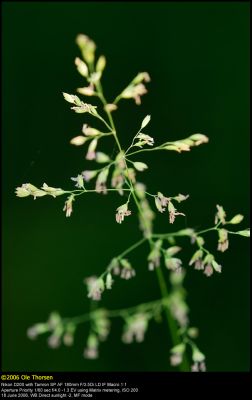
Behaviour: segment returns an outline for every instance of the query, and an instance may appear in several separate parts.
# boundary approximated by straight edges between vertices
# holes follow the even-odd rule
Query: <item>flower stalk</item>
[[[217,234],[217,251],[225,252],[229,247],[229,234],[250,237],[250,230],[229,231],[227,225],[235,225],[243,222],[243,216],[239,213],[227,222],[227,214],[223,207],[218,204],[213,227],[197,231],[191,228],[181,229],[176,232],[154,233],[153,223],[155,213],[153,209],[161,213],[166,220],[167,225],[173,224],[177,216],[183,217],[183,202],[190,196],[181,194],[169,196],[160,191],[156,194],[148,193],[144,184],[138,181],[138,173],[146,173],[149,167],[146,163],[130,158],[140,153],[154,151],[174,151],[181,154],[208,142],[208,137],[200,133],[194,133],[185,138],[156,145],[156,139],[147,133],[151,119],[150,114],[144,117],[126,151],[122,147],[113,116],[121,100],[133,99],[137,106],[141,104],[143,95],[147,93],[146,84],[151,81],[148,72],[140,72],[112,102],[108,102],[104,94],[101,81],[106,67],[106,59],[102,54],[96,61],[96,44],[87,35],[79,34],[75,40],[83,57],[74,59],[77,71],[86,82],[87,86],[77,88],[78,93],[91,99],[91,103],[83,101],[76,95],[63,92],[64,99],[71,104],[71,110],[84,116],[89,115],[103,124],[105,132],[84,122],[80,134],[70,140],[70,145],[87,147],[85,158],[88,163],[98,163],[98,168],[85,170],[70,178],[77,189],[67,190],[51,187],[45,183],[40,188],[28,183],[16,188],[17,197],[31,197],[35,199],[49,195],[56,199],[61,196],[68,195],[63,207],[66,217],[71,217],[74,209],[73,203],[81,196],[90,193],[106,195],[112,191],[123,197],[115,211],[115,221],[120,225],[125,225],[126,221],[134,216],[136,208],[142,238],[113,258],[100,276],[93,276],[83,279],[87,289],[87,296],[93,305],[102,301],[104,292],[112,290],[118,279],[135,279],[139,267],[144,268],[150,273],[155,272],[161,295],[160,299],[140,304],[136,306],[117,310],[109,310],[98,307],[83,315],[71,318],[61,318],[58,313],[52,313],[47,322],[37,324],[28,329],[27,334],[30,339],[36,339],[39,334],[49,333],[48,346],[55,349],[62,344],[69,346],[73,345],[75,332],[78,325],[89,322],[90,327],[83,353],[85,358],[96,359],[100,354],[100,342],[106,340],[110,331],[110,319],[121,317],[124,322],[122,341],[127,344],[135,341],[141,343],[148,333],[150,319],[159,320],[163,312],[167,321],[172,347],[167,353],[167,363],[181,371],[189,371],[202,372],[206,370],[205,357],[196,344],[197,328],[190,326],[189,309],[183,284],[186,273],[193,268],[202,272],[207,277],[218,275],[224,269],[206,247],[204,235],[210,232]],[[190,259],[185,261],[175,255],[183,249],[177,242],[184,237],[189,238],[192,245],[197,246]],[[134,251],[144,244],[148,244],[149,252],[144,263],[136,268],[131,258]],[[114,158],[99,150],[104,137],[114,138],[118,151]],[[101,100],[102,108],[92,105],[92,96]],[[191,349],[191,361],[187,357]],[[88,186],[95,180],[93,187]]]

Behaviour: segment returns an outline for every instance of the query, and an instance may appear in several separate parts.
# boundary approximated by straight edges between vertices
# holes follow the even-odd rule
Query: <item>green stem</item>
[[[199,246],[199,249],[208,254],[210,254],[210,253],[207,249],[202,246]]]
[[[120,94],[114,99],[113,104],[117,105],[116,104],[120,101],[121,97],[121,94]]]
[[[211,228],[206,229],[198,232],[194,232],[197,234],[195,235],[198,235],[209,232],[209,231],[218,230],[218,228],[221,223],[220,221],[217,225]]]
[[[188,236],[188,234],[180,234],[179,231],[178,232],[174,232],[161,234],[152,234],[152,237],[155,238],[160,238],[160,239],[164,238],[164,239],[168,237],[183,236]]]
[[[112,127],[112,131],[115,138],[115,140],[119,149],[119,151],[122,151],[122,149],[119,141],[117,135],[113,119],[110,111],[108,111],[105,107],[105,112],[106,112],[109,119],[110,123]],[[100,98],[104,106],[105,106],[108,104],[103,94],[103,90],[100,82],[99,80],[96,84],[97,90]]]
[[[126,255],[142,244],[147,240],[147,238],[143,238],[128,248],[118,256],[115,258],[119,259],[123,258]]]
[[[135,243],[124,251],[125,252],[120,253],[117,257],[114,257],[119,260],[123,258],[124,256],[128,254],[136,248],[140,246],[140,245],[146,241],[146,239],[144,238],[139,241]],[[101,279],[109,272],[113,269],[113,266],[109,266],[99,277]]]
[[[145,190],[145,194],[146,194],[151,197],[154,197],[155,199],[156,195],[151,194],[146,191]]]
[[[92,190],[84,189],[86,190],[81,190],[67,191],[64,193],[74,193],[75,195],[75,192],[80,192],[79,194],[87,193],[92,192],[98,192],[94,189],[90,189]],[[108,189],[107,190],[107,191],[114,192],[114,191],[118,192],[118,189],[110,188]],[[127,191],[131,191],[131,189],[123,188],[125,189],[121,189],[119,190]]]
[[[133,147],[133,144],[138,134],[140,133],[141,129],[140,127],[140,129],[133,138],[133,139],[131,143],[131,144],[125,152],[125,156],[127,154],[129,150]],[[128,160],[128,161],[132,162],[129,160]]]
[[[145,312],[149,310],[153,309],[159,306],[167,307],[168,302],[168,298],[163,298],[157,300],[146,303],[142,303],[138,305],[129,308],[110,310],[106,310],[106,316],[112,318],[120,317],[124,318],[126,315],[133,314],[137,312]],[[78,316],[71,318],[66,318],[62,320],[63,324],[66,324],[70,322],[77,325],[78,324],[84,323],[89,321],[92,320],[99,311],[101,309],[97,309],[88,313]]]
[[[127,156],[130,156],[138,153],[150,151],[161,150],[163,149],[159,147],[155,147],[155,148],[146,149],[142,149],[131,153],[127,154]]]
[[[107,123],[98,113],[96,117],[102,121],[105,125],[111,132],[112,134],[113,132],[113,128],[107,124]]]
[[[230,234],[240,235],[240,233],[231,231],[228,231],[229,235]]]
[[[127,88],[132,85],[135,79],[135,77],[125,88],[125,89],[123,89],[121,93],[114,99],[113,104],[117,104],[121,98],[122,93],[124,92],[126,88]]]

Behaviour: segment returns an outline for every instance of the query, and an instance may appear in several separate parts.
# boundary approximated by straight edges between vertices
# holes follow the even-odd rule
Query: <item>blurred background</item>
[[[188,217],[178,217],[171,230],[189,227],[200,229],[212,226],[217,203],[223,205],[229,218],[241,212],[246,218],[236,230],[248,228],[249,208],[249,3],[241,2],[177,2],[85,3],[65,2],[51,3],[3,2],[3,37],[2,92],[3,104],[2,167],[3,264],[2,327],[2,370],[22,371],[168,371],[171,342],[165,320],[159,324],[152,321],[143,344],[125,345],[120,340],[122,322],[114,319],[109,340],[101,346],[99,360],[85,360],[82,355],[88,333],[88,324],[79,327],[74,348],[49,349],[43,336],[34,342],[27,339],[25,330],[35,323],[45,321],[52,310],[58,310],[62,316],[69,317],[87,312],[90,306],[82,280],[87,276],[100,274],[111,259],[140,238],[136,212],[121,225],[115,223],[115,210],[123,201],[117,194],[84,196],[75,202],[72,217],[67,219],[63,212],[64,198],[19,199],[13,194],[16,187],[28,182],[40,187],[45,182],[51,186],[73,189],[71,177],[86,169],[94,169],[94,162],[86,161],[84,147],[69,146],[69,140],[80,133],[83,122],[92,122],[89,116],[72,113],[61,92],[74,93],[75,89],[85,85],[74,65],[74,58],[80,55],[74,39],[78,33],[88,34],[97,44],[97,55],[106,54],[107,64],[103,79],[104,90],[110,102],[140,71],[148,71],[152,79],[148,86],[149,93],[143,97],[142,107],[136,106],[133,100],[121,100],[119,111],[114,114],[121,142],[126,146],[139,127],[144,116],[151,113],[152,121],[144,131],[154,137],[157,143],[183,138],[197,132],[205,133],[211,141],[187,153],[164,152],[141,154],[135,160],[148,162],[150,169],[140,174],[151,194],[160,191],[169,195],[190,194],[190,198],[179,207]],[[208,371],[249,371],[249,239],[232,235],[228,252],[215,255],[224,272],[208,278],[190,267],[185,281],[192,325],[198,326],[200,331],[198,344],[207,357]],[[155,276],[147,271],[146,255],[148,248],[144,246],[128,257],[137,271],[136,278],[129,281],[118,280],[112,291],[104,294],[102,305],[112,309],[130,306],[161,297]],[[155,232],[171,231],[166,216],[158,214],[155,221]],[[218,237],[211,233],[206,236],[208,250],[216,251]],[[183,240],[185,266],[195,249]],[[115,147],[109,137],[102,142],[110,155]]]

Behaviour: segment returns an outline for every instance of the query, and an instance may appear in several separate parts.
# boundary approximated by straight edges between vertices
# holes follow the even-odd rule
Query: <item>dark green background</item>
[[[83,149],[68,145],[70,138],[80,133],[81,124],[92,120],[72,112],[60,93],[64,91],[71,93],[84,83],[76,71],[73,61],[78,52],[75,42],[76,34],[82,32],[93,38],[98,46],[98,54],[104,53],[107,58],[107,68],[104,74],[104,89],[111,101],[139,71],[148,71],[152,79],[141,107],[136,107],[133,101],[123,101],[115,116],[120,138],[124,145],[128,144],[145,115],[152,114],[152,120],[146,131],[160,143],[185,137],[198,131],[210,137],[209,143],[188,153],[146,153],[136,159],[148,162],[151,168],[141,175],[152,194],[159,190],[168,195],[190,193],[190,199],[181,206],[188,218],[178,218],[172,229],[189,226],[199,229],[213,225],[216,203],[224,206],[230,218],[239,212],[246,216],[241,228],[248,227],[249,194],[249,3],[222,2],[120,3],[74,3],[6,3],[2,6],[3,22],[3,230],[3,319],[2,366],[4,370],[51,371],[119,370],[152,371],[169,370],[169,349],[171,345],[165,320],[161,325],[152,322],[144,343],[127,346],[120,342],[121,321],[115,321],[108,341],[102,345],[100,359],[96,361],[84,360],[82,353],[88,332],[88,325],[79,328],[74,348],[47,349],[44,337],[33,343],[26,338],[26,328],[36,322],[45,321],[50,311],[55,309],[65,316],[79,315],[89,309],[83,282],[84,277],[102,272],[111,258],[140,237],[135,213],[121,225],[115,224],[115,208],[123,202],[117,195],[88,195],[76,201],[73,216],[67,220],[62,212],[64,198],[19,199],[14,196],[14,188],[28,181],[40,187],[44,182],[55,187],[72,188],[70,177],[87,168],[93,168],[93,163],[85,160]],[[192,323],[200,328],[199,346],[206,353],[208,371],[247,371],[249,367],[249,239],[231,236],[229,251],[218,255],[218,260],[223,266],[223,273],[208,278],[190,268],[186,281]],[[148,273],[145,258],[147,246],[131,256],[138,275],[131,282],[117,281],[111,293],[105,293],[102,304],[112,308],[124,307],[160,297],[155,275]],[[171,230],[166,216],[159,214],[156,219],[156,231]],[[184,262],[188,261],[194,249],[185,241]],[[216,236],[209,234],[207,243],[210,250],[216,249]],[[107,138],[105,148],[112,153],[113,143]]]

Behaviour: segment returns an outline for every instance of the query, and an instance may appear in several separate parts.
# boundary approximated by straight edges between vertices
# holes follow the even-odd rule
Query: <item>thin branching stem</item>
[[[119,309],[111,310],[106,309],[106,316],[111,318],[115,318],[119,317],[124,318],[127,316],[132,314],[145,312],[155,310],[158,306],[167,308],[169,301],[168,297],[163,297],[157,300],[145,303],[142,303],[132,307]],[[76,325],[84,323],[94,319],[101,309],[99,309],[75,317],[62,319],[62,323],[66,324],[70,322],[76,324]]]
[[[153,213],[146,196],[153,198],[158,211],[162,213],[167,209],[170,223],[174,222],[176,215],[185,215],[178,211],[173,203],[185,200],[189,196],[180,194],[174,197],[166,197],[160,192],[152,194],[144,190],[144,185],[135,181],[135,171],[142,171],[148,167],[145,163],[131,161],[129,157],[140,153],[160,150],[189,151],[192,147],[208,142],[207,136],[197,133],[177,141],[164,143],[156,147],[142,148],[143,145],[153,146],[154,139],[142,132],[152,118],[148,114],[143,120],[141,126],[126,151],[122,148],[115,125],[112,113],[121,98],[134,98],[137,104],[141,104],[140,95],[146,93],[146,88],[141,82],[150,80],[148,73],[139,73],[115,99],[113,103],[107,103],[100,80],[106,61],[102,55],[94,68],[94,53],[95,45],[86,35],[78,35],[77,41],[83,53],[83,57],[88,65],[76,58],[79,72],[86,77],[90,84],[84,94],[97,96],[101,101],[106,114],[104,118],[96,110],[96,106],[84,103],[76,96],[64,93],[65,100],[77,106],[71,108],[79,113],[88,112],[103,123],[109,131],[104,133],[93,128],[88,132],[83,128],[82,132],[86,137],[78,136],[72,139],[71,143],[79,146],[90,140],[86,158],[106,165],[98,169],[84,171],[71,179],[76,182],[77,189],[66,191],[60,188],[49,187],[45,182],[40,189],[29,183],[15,189],[18,197],[32,196],[35,198],[50,195],[55,198],[64,194],[68,194],[63,210],[68,218],[73,210],[72,204],[76,197],[89,193],[98,193],[117,192],[127,197],[127,201],[116,209],[116,222],[121,223],[130,213],[129,204],[133,201],[137,209],[143,237],[112,259],[109,265],[99,277],[90,277],[85,280],[88,288],[88,296],[91,300],[89,312],[72,318],[62,318],[56,313],[52,313],[47,323],[35,325],[29,329],[28,336],[33,339],[37,334],[52,331],[48,344],[52,347],[57,347],[65,330],[63,340],[64,344],[69,345],[76,325],[90,321],[90,331],[84,356],[88,358],[96,358],[98,342],[104,338],[109,324],[105,319],[120,317],[124,319],[125,327],[122,339],[128,342],[132,341],[132,332],[126,330],[136,324],[140,336],[136,336],[136,341],[141,341],[150,319],[160,317],[162,311],[165,314],[173,346],[171,350],[171,366],[177,366],[182,371],[190,371],[185,344],[191,346],[193,363],[192,370],[205,371],[204,354],[200,352],[193,340],[195,336],[195,328],[190,327],[188,317],[188,307],[185,301],[185,294],[182,283],[185,275],[184,268],[181,268],[182,260],[172,256],[182,249],[175,242],[176,237],[189,237],[198,247],[188,264],[194,265],[195,269],[202,270],[206,276],[211,276],[214,271],[221,272],[221,266],[215,260],[213,255],[204,246],[204,238],[200,236],[213,231],[218,231],[218,250],[225,251],[228,247],[228,234],[250,237],[250,229],[234,232],[226,229],[226,225],[240,223],[243,218],[241,214],[234,216],[230,221],[226,221],[226,213],[222,206],[217,205],[217,213],[215,217],[215,226],[198,231],[188,228],[176,232],[160,233],[153,233],[152,226]],[[104,289],[111,289],[113,282],[112,275],[118,275],[127,280],[136,274],[126,256],[148,242],[150,252],[147,258],[149,271],[155,269],[162,298],[127,308],[109,310],[97,307]],[[112,160],[107,154],[96,152],[98,141],[101,137],[113,135],[119,152]],[[160,266],[160,256],[164,257],[164,264],[170,272],[171,293],[169,290],[165,275]],[[97,176],[95,189],[86,189],[85,183]],[[111,187],[107,188],[106,184],[112,164],[115,168],[112,176]],[[173,245],[163,248],[165,238]],[[133,146],[138,146],[138,150],[132,151]],[[133,168],[128,167],[128,163],[133,164]]]

